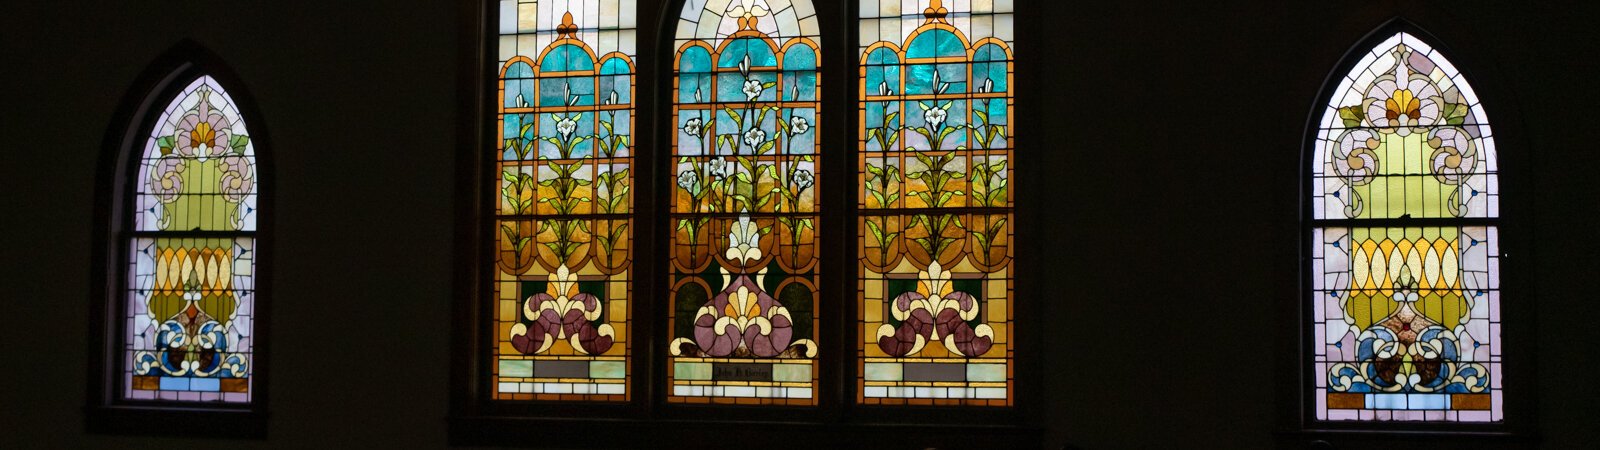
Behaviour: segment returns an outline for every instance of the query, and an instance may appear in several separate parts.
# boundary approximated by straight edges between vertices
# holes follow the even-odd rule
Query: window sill
[[[1374,428],[1312,428],[1274,433],[1279,448],[1326,449],[1353,448],[1366,448],[1408,443],[1423,444],[1427,446],[1442,446],[1447,445],[1451,448],[1491,448],[1496,449],[1537,448],[1540,440],[1536,435],[1512,431],[1489,429],[1439,429],[1427,430]]]
[[[176,406],[114,405],[110,406],[90,406],[85,408],[85,423],[87,432],[93,434],[184,437],[202,438],[263,440],[267,436],[267,413],[243,409]]]
[[[918,425],[879,423],[825,423],[794,421],[743,421],[721,420],[564,418],[535,418],[492,416],[452,417],[449,426],[450,444],[455,445],[490,446],[521,446],[534,445],[567,448],[705,448],[748,447],[755,443],[764,448],[1038,448],[1042,445],[1042,432],[1039,428],[1011,425]]]

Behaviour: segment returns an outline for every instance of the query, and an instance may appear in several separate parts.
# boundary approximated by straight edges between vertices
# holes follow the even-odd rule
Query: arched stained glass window
[[[496,341],[493,368],[494,399],[626,401],[631,370],[632,244],[634,99],[635,5],[632,0],[503,0],[500,5],[499,117],[494,214],[495,251],[492,277]]]
[[[1012,207],[1013,152],[1012,17],[1011,1],[869,0],[862,1],[860,99],[860,223],[860,332],[857,400],[866,404],[925,404],[1010,405],[1013,398],[1013,364]]]
[[[1411,34],[1397,33],[1364,54],[1333,92],[1315,135],[1311,183],[1311,275],[1310,312],[1313,334],[1315,417],[1319,420],[1393,420],[1459,422],[1485,422],[1502,420],[1500,317],[1499,187],[1495,145],[1489,123],[1472,88],[1444,56]]]
[[[817,272],[818,180],[818,31],[814,9],[808,0],[688,0],[682,10],[676,32],[673,140],[671,163],[670,262],[668,400],[674,402],[815,405],[818,349]]]
[[[256,264],[258,181],[255,149],[244,119],[225,89],[211,76],[197,76],[175,95],[148,133],[137,167],[126,247],[128,277],[124,341],[122,400],[245,403],[252,401]]]

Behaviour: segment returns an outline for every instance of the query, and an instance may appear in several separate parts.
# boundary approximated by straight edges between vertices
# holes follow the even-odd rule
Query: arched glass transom
[[[1471,87],[1443,55],[1409,33],[1397,33],[1369,51],[1339,83],[1316,131],[1311,170],[1311,304],[1315,415],[1318,420],[1390,420],[1464,422],[1498,421],[1502,419],[1500,317],[1499,187],[1495,148],[1489,123]]]

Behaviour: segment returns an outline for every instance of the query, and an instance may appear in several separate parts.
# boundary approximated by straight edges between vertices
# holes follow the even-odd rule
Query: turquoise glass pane
[[[924,58],[944,56],[965,56],[965,49],[960,39],[951,32],[944,30],[929,30],[918,35],[907,48],[908,58]]]
[[[765,41],[748,38],[740,38],[728,43],[721,56],[717,66],[724,68],[737,68],[747,55],[750,59],[752,67],[773,67],[777,65],[776,55],[773,50]]]
[[[608,75],[629,74],[631,71],[629,65],[622,58],[607,58],[602,64],[600,73],[603,75]]]
[[[563,45],[550,51],[540,62],[540,67],[542,72],[592,70],[594,66],[593,61],[585,50],[575,45]]]
[[[809,47],[802,45],[796,45],[791,47],[785,52],[783,70],[812,70],[816,69],[817,65],[815,52]]]
[[[709,52],[703,47],[696,46],[685,50],[679,60],[679,73],[707,73],[712,71],[711,58]]]

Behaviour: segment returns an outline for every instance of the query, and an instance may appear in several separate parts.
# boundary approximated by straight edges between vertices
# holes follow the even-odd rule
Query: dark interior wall
[[[1600,343],[1592,285],[1597,247],[1585,224],[1600,200],[1600,151],[1585,123],[1600,100],[1594,11],[1516,2],[1054,2],[1019,0],[1019,110],[1022,247],[1019,262],[1032,311],[1047,388],[1027,393],[1053,446],[1068,442],[1090,448],[1157,447],[1187,444],[1235,448],[1273,447],[1275,430],[1294,426],[1286,416],[1297,342],[1292,307],[1299,299],[1299,164],[1308,113],[1325,77],[1351,45],[1391,17],[1404,16],[1437,36],[1488,104],[1502,155],[1523,154],[1519,201],[1525,205],[1517,223],[1536,246],[1507,262],[1533,288],[1505,301],[1535,303],[1522,327],[1530,354],[1514,355],[1539,374],[1523,393],[1538,398],[1536,430],[1551,448],[1579,447],[1600,439],[1591,417],[1600,400],[1592,351]],[[0,89],[5,156],[0,160],[5,324],[1,329],[0,447],[167,447],[209,444],[205,441],[86,435],[83,431],[91,280],[95,174],[107,128],[127,88],[154,58],[183,38],[194,39],[222,56],[255,96],[273,143],[277,198],[270,435],[268,440],[234,443],[242,447],[445,446],[446,429],[454,252],[460,20],[455,2],[224,2],[187,0],[66,7],[50,2],[7,3],[0,11]]]

